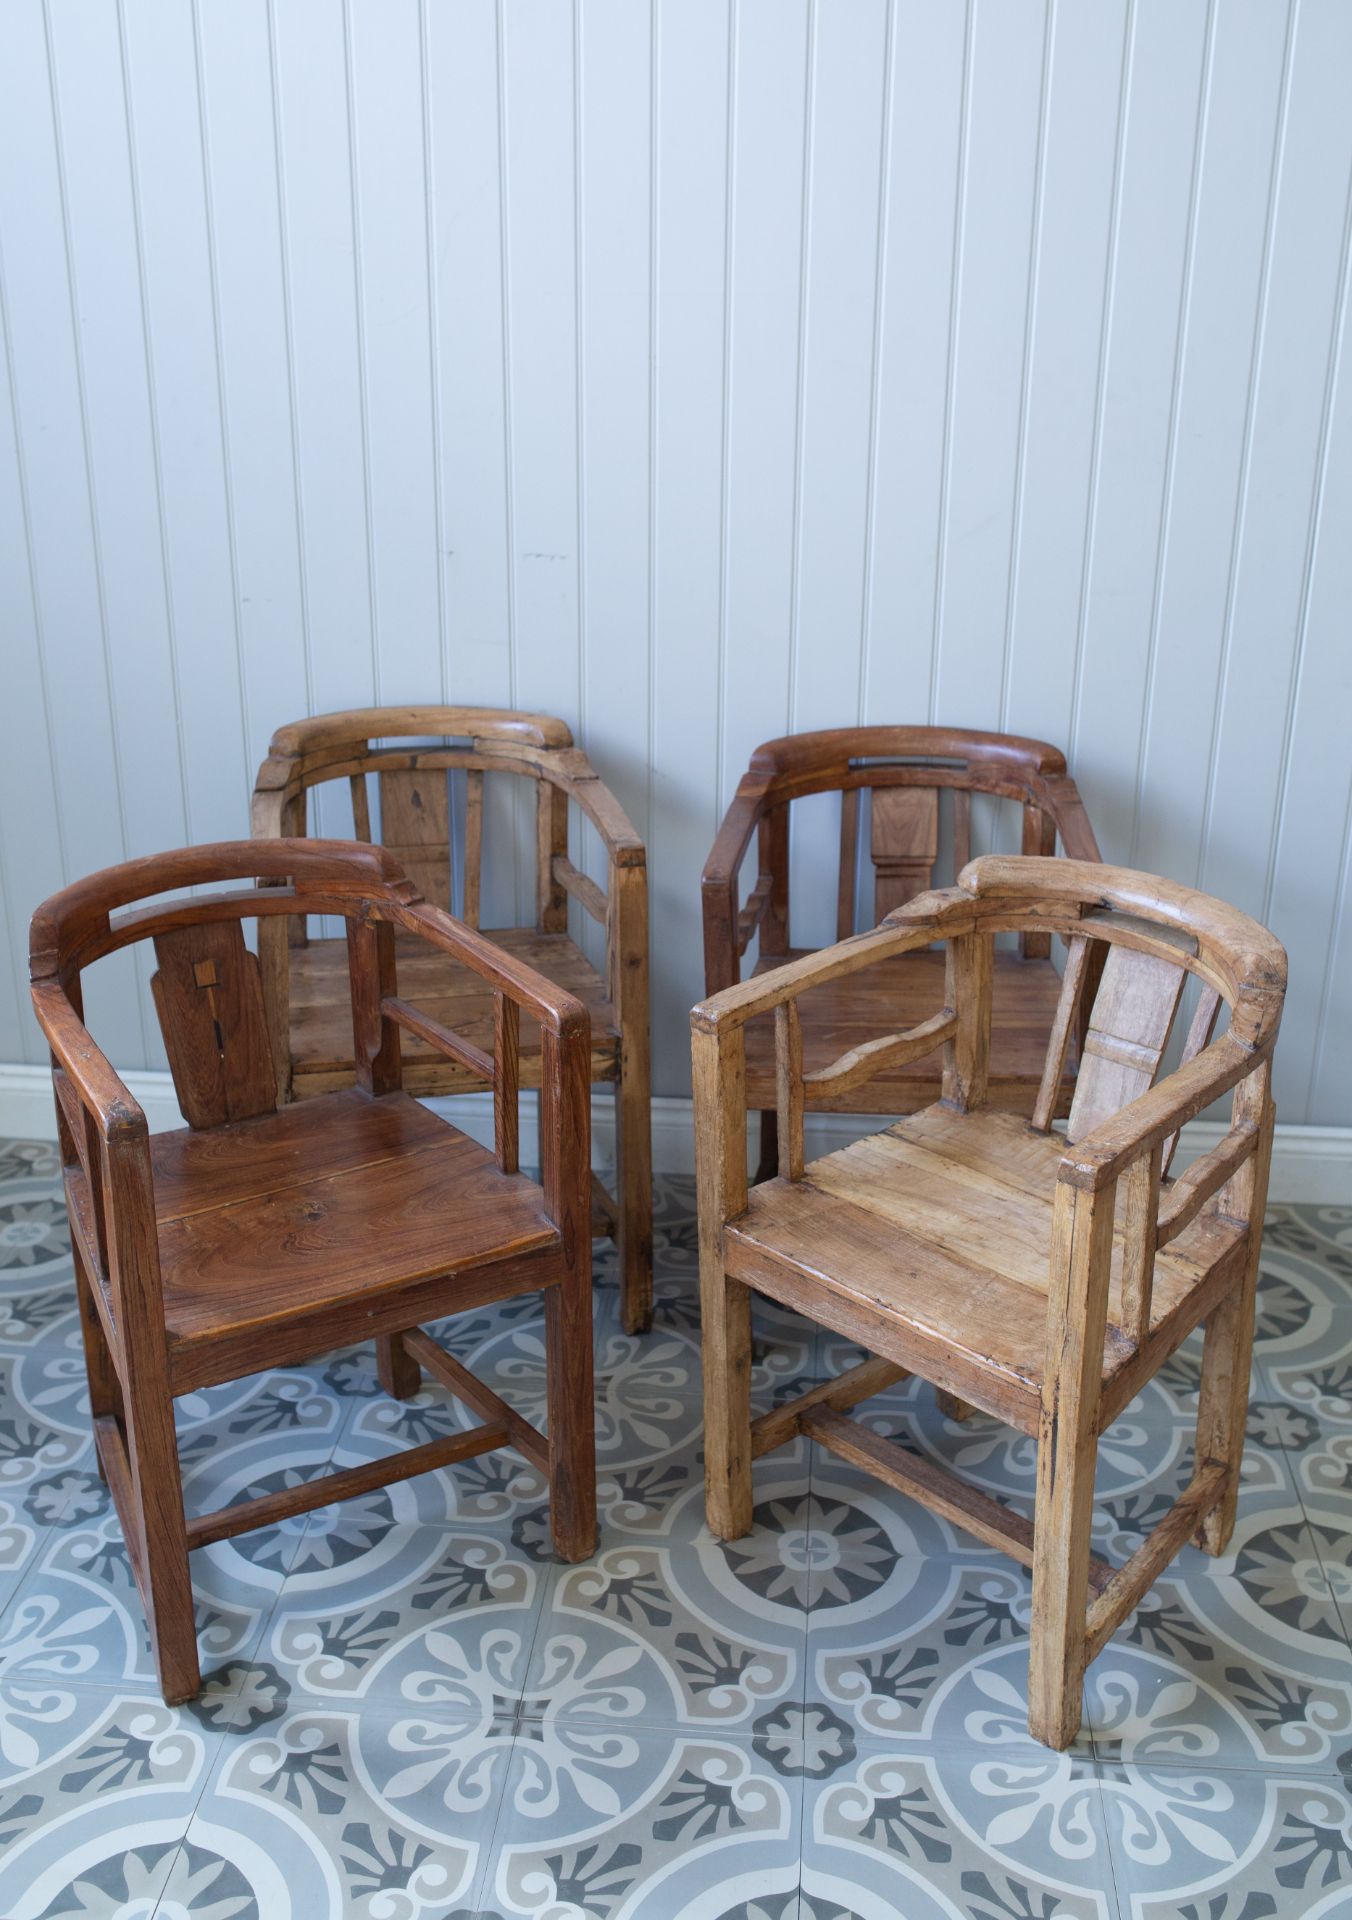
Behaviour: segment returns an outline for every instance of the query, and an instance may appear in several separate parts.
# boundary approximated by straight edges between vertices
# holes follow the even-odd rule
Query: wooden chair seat
[[[1059,1137],[1034,1133],[1013,1114],[990,1110],[960,1113],[937,1104],[853,1145],[808,1164],[800,1181],[776,1179],[751,1189],[747,1211],[724,1229],[728,1274],[809,1312],[814,1319],[856,1339],[865,1320],[874,1330],[869,1349],[1029,1433],[1036,1433],[1044,1376],[1052,1208],[1065,1144]],[[1199,1289],[1225,1255],[1245,1242],[1244,1226],[1213,1215],[1200,1217],[1155,1259],[1150,1331],[1155,1344],[1176,1345],[1206,1311],[1213,1294]],[[1114,1385],[1141,1355],[1122,1330],[1123,1231],[1120,1221],[1114,1231],[1103,1376],[1105,1403],[1117,1407]]]
[[[290,949],[291,997],[292,1094],[299,1099],[351,1085],[354,1070],[347,948],[343,939],[313,939],[305,946]],[[533,928],[488,929],[484,936],[503,952],[539,972],[585,1004],[591,1019],[591,1081],[613,1081],[619,1073],[620,1039],[618,1023],[601,976],[567,934],[546,933]],[[491,1056],[493,1045],[493,991],[480,977],[417,939],[396,939],[397,966],[402,991],[426,1014]],[[418,1098],[456,1093],[482,1088],[482,1080],[462,1063],[448,1058],[414,1034],[407,1034],[402,1043],[404,1088]],[[541,1083],[541,1045],[539,1024],[523,1011],[519,1040],[520,1086],[537,1089]]]
[[[374,1333],[419,1322],[418,1283],[436,1282],[431,1310],[445,1315],[539,1285],[530,1256],[557,1250],[560,1237],[543,1210],[541,1189],[521,1176],[501,1173],[491,1154],[403,1092],[373,1099],[352,1088],[206,1133],[185,1129],[152,1137],[151,1152],[164,1309],[174,1392],[234,1377],[251,1342],[276,1365],[315,1350],[315,1315],[325,1313],[350,1324],[353,1300],[364,1301]],[[464,1300],[444,1280],[462,1271],[467,1275]],[[519,1269],[515,1286],[500,1271],[511,1264]]]
[[[910,1029],[938,1012],[944,1004],[945,959],[941,951],[895,955],[862,975],[826,981],[805,991],[799,1000],[805,1072],[828,1067],[839,1055],[891,1029]],[[1049,1034],[1060,994],[1061,980],[1050,958],[1026,957],[1012,951],[994,955],[991,1025],[990,1098],[1012,1112],[1031,1114],[1039,1087]],[[928,1057],[877,1075],[856,1091],[834,1096],[811,1095],[809,1105],[820,1110],[893,1113],[921,1108],[938,1097],[942,1076],[942,1053],[938,1048]],[[777,1098],[773,1016],[763,1014],[748,1023],[746,1031],[747,1098],[751,1108],[772,1109]],[[1074,1036],[1058,1094],[1057,1114],[1068,1111],[1074,1088]],[[753,978],[806,955],[811,949],[796,949],[787,954],[764,956],[755,969]]]

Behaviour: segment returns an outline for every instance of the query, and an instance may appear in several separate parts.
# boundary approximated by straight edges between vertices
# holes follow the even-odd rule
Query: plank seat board
[[[290,950],[290,1013],[294,1092],[304,1097],[350,1084],[354,1069],[346,944],[344,940],[318,939]],[[494,1043],[494,994],[482,978],[420,941],[400,935],[395,942],[399,995],[425,1014],[459,1034],[491,1056]],[[601,976],[568,936],[529,928],[489,929],[484,935],[511,957],[533,967],[586,1004],[592,1021],[592,1080],[609,1080],[618,1076],[619,1028]],[[408,1032],[401,1035],[404,1087],[416,1096],[482,1088],[482,1079]],[[524,1008],[520,1020],[519,1066],[521,1087],[538,1088],[541,1082],[540,1026]]]
[[[560,1236],[544,1212],[541,1190],[522,1176],[501,1174],[491,1154],[401,1092],[370,1100],[355,1092],[331,1095],[202,1136],[162,1135],[155,1138],[156,1213],[166,1325],[171,1347],[290,1324],[358,1296],[377,1305],[382,1296],[418,1280],[483,1266],[494,1259],[513,1260],[558,1246]],[[160,1166],[165,1168],[165,1195],[157,1190]]]
[[[890,1032],[906,1030],[935,1015],[945,1004],[945,963],[943,951],[921,951],[886,959],[864,971],[812,987],[797,997],[803,1042],[804,1071],[809,1074],[830,1066],[846,1051]],[[1028,959],[998,950],[994,956],[989,1080],[991,1099],[1016,1112],[1031,1112],[1041,1078],[1048,1040],[1060,994],[1060,978],[1050,959]],[[806,1100],[810,1110],[889,1112],[922,1106],[937,1096],[942,1076],[942,1047],[930,1055],[880,1074],[852,1091],[834,1096],[809,1087]],[[773,1018],[761,1015],[746,1023],[748,1106],[767,1110],[775,1105]],[[767,956],[754,970],[758,975],[813,951],[796,948],[787,954]],[[1073,1073],[1065,1082],[1057,1111],[1065,1113],[1073,1086]],[[1076,1058],[1073,1040],[1068,1062]]]
[[[351,1087],[302,1106],[290,1104],[269,1115],[207,1131],[186,1128],[152,1135],[150,1143],[157,1218],[160,1225],[184,1216],[380,1162],[443,1141],[449,1124],[408,1095],[390,1094],[374,1099]]]
[[[773,1293],[773,1269],[778,1262],[819,1288],[817,1317],[830,1325],[833,1299],[847,1333],[851,1301],[886,1315],[897,1327],[897,1345],[888,1356],[906,1364],[908,1333],[914,1340],[915,1371],[923,1373],[925,1355],[946,1348],[956,1369],[972,1371],[972,1401],[993,1411],[981,1382],[994,1371],[1029,1408],[1040,1390],[1045,1357],[1050,1222],[1062,1146],[1058,1139],[1034,1134],[1017,1115],[988,1110],[965,1114],[936,1105],[808,1165],[800,1182],[769,1181],[751,1190],[746,1210],[725,1229],[729,1271]],[[1151,1325],[1160,1328],[1188,1310],[1195,1289],[1243,1230],[1205,1215],[1156,1259]],[[1104,1377],[1109,1382],[1135,1354],[1121,1327],[1122,1240],[1114,1233]]]

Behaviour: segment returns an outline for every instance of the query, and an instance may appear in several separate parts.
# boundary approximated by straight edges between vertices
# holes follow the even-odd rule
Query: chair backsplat
[[[239,921],[226,921],[179,928],[159,935],[154,942],[159,969],[150,981],[179,1104],[191,1128],[205,1128],[271,1111],[277,1103],[277,1089],[257,957],[246,948]]]
[[[450,884],[451,860],[448,781],[444,767],[379,773],[382,845],[392,854],[428,901],[448,910],[451,904]]]

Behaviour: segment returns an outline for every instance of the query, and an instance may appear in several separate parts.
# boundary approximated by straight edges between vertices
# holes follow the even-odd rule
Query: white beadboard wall
[[[245,832],[252,772],[277,723],[350,703],[438,699],[536,706],[568,718],[648,840],[653,883],[657,1090],[686,1088],[687,1010],[702,988],[697,873],[750,748],[780,731],[859,721],[939,720],[1034,733],[1067,745],[1108,856],[1212,889],[1271,921],[1293,953],[1277,1098],[1285,1121],[1352,1124],[1352,753],[1352,359],[1347,350],[1352,5],[1340,0],[628,0],[6,0],[0,19],[0,584],[5,704],[0,770],[0,1061],[42,1060],[23,985],[27,914],[58,883],[136,852]],[[90,1018],[123,1067],[162,1065],[143,975],[112,965],[89,999]],[[800,900],[830,856],[827,815],[806,818],[794,850]]]

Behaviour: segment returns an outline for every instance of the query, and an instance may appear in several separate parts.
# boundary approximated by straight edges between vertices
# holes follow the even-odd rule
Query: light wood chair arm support
[[[605,848],[611,868],[647,865],[645,846],[619,802],[579,750],[574,749],[566,754],[555,754],[552,759],[569,763],[562,776],[540,755],[543,775],[568,794],[595,828]]]
[[[1251,1121],[1241,1121],[1209,1152],[1195,1162],[1165,1190],[1158,1214],[1156,1230],[1156,1246],[1162,1248],[1178,1236],[1191,1222],[1210,1198],[1229,1181],[1242,1164],[1256,1151],[1260,1137],[1259,1128]]]
[[[38,1020],[58,1065],[65,1071],[84,1108],[96,1121],[105,1140],[121,1136],[147,1137],[148,1129],[144,1112],[79,1020],[60,986],[54,981],[33,983],[32,998]]]
[[[975,916],[961,911],[967,897],[952,890],[924,895],[895,912],[879,927],[793,961],[742,983],[731,984],[693,1007],[690,1019],[695,1030],[711,1032],[731,1026],[739,1026],[824,981],[845,977],[899,953],[916,950],[971,930]]]
[[[579,870],[567,856],[557,855],[552,857],[551,870],[556,881],[571,896],[576,899],[593,919],[604,925],[607,917],[607,894],[587,875]]]
[[[1271,1051],[1271,1046],[1249,1051],[1228,1033],[1182,1067],[1123,1108],[1073,1146],[1068,1146],[1061,1160],[1059,1179],[1071,1186],[1095,1192],[1115,1182],[1129,1164],[1167,1138],[1258,1067]]]

